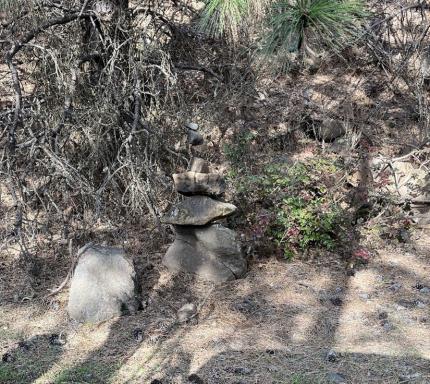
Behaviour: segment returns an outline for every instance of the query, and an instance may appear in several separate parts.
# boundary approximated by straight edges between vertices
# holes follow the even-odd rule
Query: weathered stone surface
[[[137,309],[136,305],[135,288],[135,272],[132,263],[126,259],[124,250],[118,248],[98,246],[89,244],[79,250],[80,257],[74,272],[69,293],[68,312],[70,317],[75,320],[81,322],[89,322],[94,323],[110,319],[117,316],[121,315],[124,308],[133,313]]]
[[[215,282],[221,282],[235,279],[241,277],[246,271],[246,262],[241,252],[239,243],[237,241],[235,232],[219,224],[202,227],[187,227],[175,226],[176,235],[176,239],[167,252],[163,260],[163,264],[171,271],[181,271],[195,274],[204,279]]]
[[[195,123],[191,122],[188,122],[186,125],[187,128],[192,130],[197,131],[199,127],[199,125]]]
[[[193,157],[191,160],[189,167],[189,171],[193,172],[202,173],[209,173],[209,163],[205,160],[201,158],[197,157]]]
[[[221,175],[214,173],[207,173],[185,172],[186,173],[173,174],[173,178],[176,190],[178,192],[185,195],[196,195],[196,194],[217,196],[223,194],[225,191],[225,183],[224,179]]]
[[[215,220],[229,216],[237,210],[237,207],[232,204],[217,201],[207,196],[188,196],[169,212],[161,218],[161,222],[165,224],[184,225],[190,225],[203,226]]]
[[[187,136],[187,141],[190,145],[195,146],[197,146],[203,144],[204,140],[202,135],[197,131],[190,129],[188,129]]]

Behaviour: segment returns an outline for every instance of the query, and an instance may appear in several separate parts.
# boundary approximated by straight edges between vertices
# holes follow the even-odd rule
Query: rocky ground
[[[143,267],[147,307],[135,315],[123,317],[97,325],[79,326],[68,321],[65,311],[67,290],[48,300],[23,298],[16,302],[2,298],[0,317],[0,344],[3,360],[0,364],[0,383],[286,383],[430,383],[430,286],[429,235],[422,232],[415,232],[409,244],[393,243],[375,251],[369,263],[351,275],[335,255],[328,255],[317,262],[285,262],[270,260],[255,263],[245,278],[217,285],[196,280],[188,276],[169,274],[159,263],[161,254],[148,255]],[[177,312],[186,303],[195,303],[198,313],[185,323],[178,320]]]

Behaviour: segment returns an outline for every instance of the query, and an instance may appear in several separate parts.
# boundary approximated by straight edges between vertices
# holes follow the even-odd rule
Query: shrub
[[[243,197],[242,201],[246,201],[248,206],[252,207],[252,211],[247,213],[249,225],[249,236],[254,240],[268,238],[285,257],[290,258],[300,252],[315,247],[334,249],[340,239],[339,230],[343,222],[344,214],[339,204],[334,199],[331,189],[334,183],[334,175],[337,171],[337,164],[332,159],[314,159],[298,162],[291,166],[284,164],[271,165],[265,168],[262,174],[256,175],[237,176],[235,182],[237,186],[237,190]]]
[[[319,46],[324,45],[337,49],[341,48],[353,37],[357,35],[358,28],[361,19],[366,16],[362,0],[281,0],[275,3],[270,14],[269,19],[270,30],[267,47],[269,52],[274,52],[281,48],[291,51],[303,51],[307,48],[310,49],[310,41],[316,42]]]

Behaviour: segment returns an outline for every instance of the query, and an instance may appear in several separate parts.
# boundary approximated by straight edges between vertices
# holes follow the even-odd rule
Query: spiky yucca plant
[[[207,0],[203,13],[201,21],[201,26],[203,30],[212,36],[219,37],[225,34],[235,38],[237,37],[239,27],[241,22],[249,11],[250,0]]]
[[[269,52],[274,52],[280,48],[285,48],[291,51],[297,51],[302,52],[311,48],[310,39],[317,45],[325,45],[334,48],[338,50],[353,37],[358,35],[357,34],[360,21],[367,15],[362,0],[280,0],[273,5],[273,10],[269,17],[270,30],[267,47]]]
[[[301,51],[310,49],[309,40],[336,48],[342,47],[350,38],[356,34],[360,20],[366,16],[363,0],[207,0],[203,13],[201,23],[203,29],[211,35],[218,36],[225,34],[236,37],[242,22],[250,15],[256,20],[256,13],[262,14],[267,8],[266,3],[274,3],[267,15],[269,30],[267,38],[267,48],[270,53],[285,48],[291,51]]]

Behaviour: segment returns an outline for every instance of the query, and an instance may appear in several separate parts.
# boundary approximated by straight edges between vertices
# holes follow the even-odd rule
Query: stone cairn
[[[173,175],[175,190],[183,196],[180,202],[161,218],[161,223],[173,225],[176,237],[163,259],[163,263],[170,271],[175,272],[179,271],[192,273],[204,279],[215,282],[221,282],[235,279],[241,277],[246,271],[247,266],[238,243],[236,233],[220,224],[220,220],[233,214],[238,209],[234,205],[217,200],[225,191],[225,182],[223,176],[209,171],[209,163],[199,157],[192,157],[188,171]],[[187,141],[190,146],[203,145],[203,136],[199,133],[197,124],[189,123],[187,127]]]

